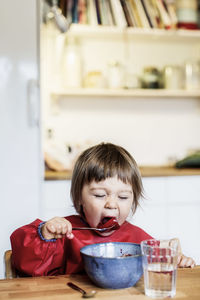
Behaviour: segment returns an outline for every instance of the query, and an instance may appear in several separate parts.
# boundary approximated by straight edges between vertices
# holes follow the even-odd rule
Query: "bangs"
[[[134,174],[133,169],[129,163],[125,160],[123,156],[119,155],[119,152],[117,156],[114,160],[113,158],[113,154],[108,155],[105,157],[101,159],[97,158],[95,159],[93,158],[88,165],[87,169],[85,171],[85,182],[89,183],[94,180],[94,181],[98,182],[106,179],[107,178],[113,177],[117,176],[118,178],[119,179],[125,183],[132,183],[132,178]],[[110,155],[112,155],[112,160],[110,156]]]

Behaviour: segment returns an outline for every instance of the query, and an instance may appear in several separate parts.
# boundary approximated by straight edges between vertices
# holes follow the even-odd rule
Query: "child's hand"
[[[192,268],[196,265],[194,260],[190,257],[187,257],[182,254],[180,254],[178,258],[178,267],[190,267]]]
[[[72,232],[72,226],[70,222],[64,218],[62,217],[55,217],[51,219],[44,224],[41,229],[42,234],[45,239],[60,238],[67,236],[67,238],[72,239],[73,239],[74,236]]]

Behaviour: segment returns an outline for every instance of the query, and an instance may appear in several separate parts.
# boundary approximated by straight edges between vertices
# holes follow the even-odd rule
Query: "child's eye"
[[[126,196],[119,196],[119,199],[124,200],[128,199],[128,197]]]
[[[95,194],[94,196],[98,198],[101,198],[105,196],[104,194]]]

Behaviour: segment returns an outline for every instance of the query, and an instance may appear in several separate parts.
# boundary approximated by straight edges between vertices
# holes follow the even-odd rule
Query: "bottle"
[[[82,85],[82,67],[80,53],[77,41],[74,37],[68,37],[65,47],[64,52],[63,73],[63,86],[65,87],[76,88],[80,88]]]
[[[184,63],[185,70],[185,89],[188,90],[199,90],[200,88],[200,61],[194,60],[189,60]]]

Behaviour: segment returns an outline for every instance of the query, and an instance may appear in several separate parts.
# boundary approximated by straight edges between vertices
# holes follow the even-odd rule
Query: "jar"
[[[85,76],[83,82],[83,86],[86,88],[102,88],[106,87],[104,85],[104,78],[102,72],[97,70],[98,71],[93,70],[95,71],[89,71]]]
[[[193,29],[197,29],[198,27],[198,1],[196,0],[176,0],[176,11],[178,23],[178,28]]]
[[[183,88],[182,84],[182,80],[183,74],[182,69],[180,66],[172,65],[168,65],[164,67],[163,74],[163,84],[165,89],[179,89]]]
[[[151,89],[155,89],[160,88],[161,77],[161,72],[155,67],[146,67],[143,69],[143,73],[141,79],[141,87],[144,88]]]

